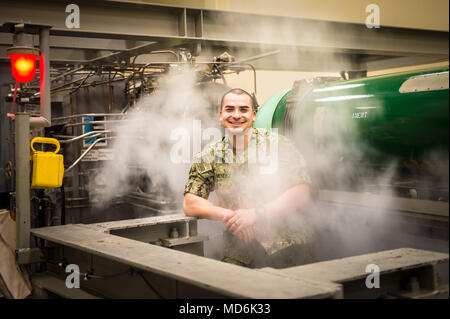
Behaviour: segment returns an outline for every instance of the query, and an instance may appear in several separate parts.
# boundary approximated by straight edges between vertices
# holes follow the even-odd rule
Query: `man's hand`
[[[228,215],[223,218],[223,221],[226,225],[227,229],[237,236],[242,240],[247,243],[251,242],[254,238],[253,227],[257,219],[256,214],[253,209],[240,209],[233,212],[233,214]]]
[[[226,220],[228,220],[234,216],[235,215],[235,211],[229,209],[225,209],[225,208],[221,210],[222,222],[226,223]]]
[[[239,231],[247,227],[252,226],[256,223],[257,217],[256,213],[255,213],[254,209],[241,209],[234,211],[234,215],[229,215],[223,220],[226,225],[227,229],[232,232]]]
[[[240,240],[244,241],[245,244],[249,244],[253,241],[254,237],[254,233],[252,225],[248,227],[246,227],[239,231],[236,231],[235,235],[236,234]]]

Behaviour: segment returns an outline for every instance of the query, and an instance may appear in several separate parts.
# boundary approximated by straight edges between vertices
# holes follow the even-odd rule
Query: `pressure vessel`
[[[337,179],[349,179],[353,182],[355,176],[380,176],[390,171],[394,172],[388,177],[404,181],[408,179],[442,181],[448,185],[449,99],[449,86],[448,67],[442,68],[399,73],[387,75],[321,83],[317,81],[296,81],[291,89],[286,89],[269,98],[258,110],[254,126],[265,128],[277,128],[279,133],[287,135],[294,139],[312,169],[329,175],[324,179],[330,179],[330,175],[337,175]]]

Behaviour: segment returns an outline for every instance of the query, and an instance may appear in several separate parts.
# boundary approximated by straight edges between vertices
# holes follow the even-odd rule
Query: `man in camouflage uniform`
[[[310,195],[309,185],[311,181],[306,169],[302,156],[288,139],[267,130],[251,128],[256,116],[253,99],[248,93],[240,89],[233,89],[223,96],[221,104],[220,119],[225,129],[225,135],[221,140],[214,143],[195,156],[185,188],[183,207],[186,215],[223,221],[228,229],[224,234],[223,261],[249,267],[285,267],[312,261],[313,232],[304,215],[296,211],[305,208],[309,201]],[[207,199],[212,191],[216,192],[219,202],[217,206]]]

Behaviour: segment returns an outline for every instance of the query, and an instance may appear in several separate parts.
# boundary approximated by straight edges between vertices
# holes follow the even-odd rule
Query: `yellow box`
[[[60,143],[55,139],[51,138],[38,137],[31,140],[31,145],[30,145],[33,152],[32,157],[33,164],[32,173],[32,181],[31,188],[53,188],[60,187],[62,184],[64,172],[63,155],[59,154],[55,154],[60,150]],[[56,145],[56,150],[53,152],[36,151],[33,146],[34,143],[47,143]]]

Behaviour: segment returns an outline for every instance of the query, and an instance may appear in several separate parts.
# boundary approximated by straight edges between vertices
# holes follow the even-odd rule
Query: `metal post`
[[[50,28],[46,27],[42,27],[40,30],[39,37],[41,56],[42,61],[41,64],[42,68],[40,70],[40,86],[41,90],[40,93],[41,115],[43,117],[48,121],[49,126],[51,122],[51,111],[50,88],[50,72],[49,37],[49,32]]]
[[[14,34],[13,35],[13,40],[14,46],[29,47],[33,47],[33,36],[32,34],[28,34],[20,31]]]
[[[16,113],[15,118],[15,147],[16,169],[16,249],[18,250],[30,247],[30,152],[29,139],[30,123],[29,121],[30,117],[29,113]]]

